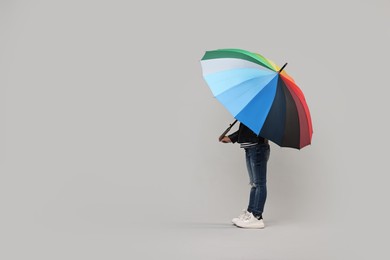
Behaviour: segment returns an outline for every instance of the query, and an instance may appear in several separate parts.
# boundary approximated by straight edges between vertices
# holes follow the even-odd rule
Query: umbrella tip
[[[278,73],[281,73],[284,68],[285,68],[288,63],[285,63],[279,71]]]

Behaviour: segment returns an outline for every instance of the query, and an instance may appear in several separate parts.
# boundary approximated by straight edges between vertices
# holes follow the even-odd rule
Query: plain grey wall
[[[262,238],[253,235],[229,233],[241,241],[263,239],[267,246],[262,252],[269,259],[384,259],[389,256],[385,241],[389,230],[388,189],[389,178],[388,161],[388,69],[390,38],[390,3],[384,0],[358,1],[115,1],[13,1],[1,0],[0,5],[0,33],[1,169],[0,182],[2,259],[152,259],[169,255],[173,258],[176,244],[184,251],[179,256],[198,256],[204,259],[240,259],[240,248],[205,238],[216,233],[226,237],[225,230],[183,232],[190,227],[227,222],[246,206],[248,189],[243,152],[238,146],[217,143],[217,137],[233,119],[212,96],[201,75],[200,60],[206,50],[222,48],[241,48],[260,53],[279,64],[290,63],[286,69],[294,78],[304,92],[312,114],[314,130],[312,145],[300,151],[272,146],[269,167],[269,193],[265,216],[269,227]],[[246,249],[246,259],[259,259],[257,253]],[[199,245],[210,250],[208,256],[199,254]]]

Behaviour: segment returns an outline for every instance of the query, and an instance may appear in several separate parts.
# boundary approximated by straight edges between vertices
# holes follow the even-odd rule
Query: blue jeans
[[[248,211],[253,213],[253,215],[258,216],[262,215],[267,195],[266,180],[267,164],[270,154],[270,148],[269,144],[259,144],[245,149],[247,169],[251,186],[248,209]]]

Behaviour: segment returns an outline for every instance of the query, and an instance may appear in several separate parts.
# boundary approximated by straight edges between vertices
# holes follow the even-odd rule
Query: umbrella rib
[[[305,116],[308,123],[308,124],[310,135],[311,136],[313,131],[312,126],[311,117],[310,112],[307,106],[307,104],[303,93],[296,85],[295,87],[295,83],[290,81],[289,79],[282,77],[283,82],[284,81],[286,80],[286,81],[294,86],[294,88],[292,88],[289,84],[285,83],[285,84],[289,90],[291,92],[295,93],[300,103],[304,109],[305,111]],[[294,92],[297,91],[298,93]]]
[[[258,68],[240,68],[236,69],[227,70],[204,76],[206,80],[210,86],[214,96],[221,94],[247,81],[257,78],[267,77],[272,75],[276,75],[276,73],[257,69]],[[224,85],[228,85],[227,87],[220,89],[220,84]],[[226,76],[227,73],[230,76]],[[243,77],[244,74],[248,74]],[[230,84],[226,84],[227,81]],[[241,80],[240,78],[241,75]]]
[[[241,105],[242,108],[239,110],[235,112],[231,111],[233,115],[236,115],[240,113],[252,100],[256,98],[256,96],[260,94],[277,75],[276,73],[273,77],[266,81],[269,81],[263,84],[261,89],[253,95],[253,97],[246,102],[242,104]],[[262,77],[255,77],[244,81],[239,84],[235,85],[222,93],[218,94],[220,95],[215,96],[217,99],[228,91],[234,90],[232,89],[239,87],[245,83],[261,78]],[[238,95],[234,97],[234,100],[238,100],[239,99],[250,91],[253,91],[253,89],[247,89],[247,90]],[[225,105],[225,106],[230,112],[229,106]]]
[[[252,121],[253,125],[246,125],[250,128],[256,133],[259,134],[267,118],[267,116],[272,106],[272,102],[268,104],[267,105],[266,100],[272,100],[275,98],[277,82],[277,77],[273,77],[262,89],[262,90],[257,93],[246,105],[242,110],[237,113],[236,118],[240,121],[241,117],[241,113],[243,113],[245,109],[250,111],[253,113],[257,113],[255,118],[258,120]],[[259,98],[256,97],[262,97],[262,99],[260,103],[262,103],[266,109],[262,111],[264,113],[259,114],[260,110],[255,110],[251,111],[253,105],[257,103],[254,102],[259,102]],[[253,118],[255,115],[252,114]],[[272,86],[271,84],[272,81]]]
[[[207,75],[229,70],[236,69],[258,69],[262,71],[272,72],[276,72],[275,71],[261,65],[257,63],[250,61],[237,58],[217,58],[219,59],[215,59],[201,60],[202,71],[204,76],[208,76]]]

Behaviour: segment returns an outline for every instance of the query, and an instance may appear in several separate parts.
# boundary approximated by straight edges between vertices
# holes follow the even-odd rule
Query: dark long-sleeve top
[[[237,131],[228,136],[232,142],[233,143],[237,142],[241,144],[244,143],[259,143],[261,144],[268,143],[268,140],[256,134],[250,129],[246,126],[244,124],[240,123],[239,128]]]

